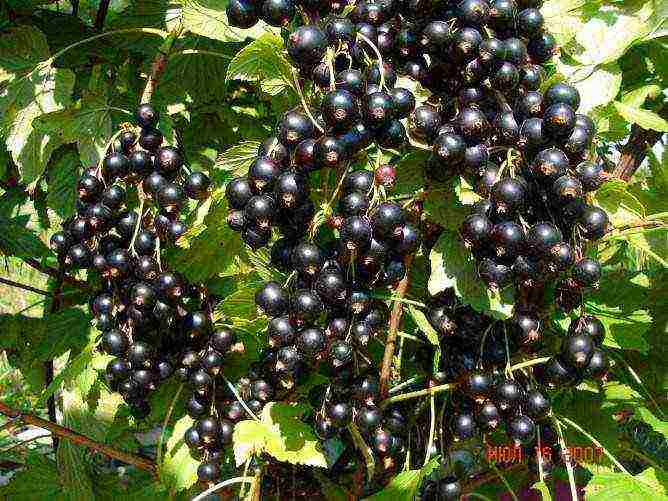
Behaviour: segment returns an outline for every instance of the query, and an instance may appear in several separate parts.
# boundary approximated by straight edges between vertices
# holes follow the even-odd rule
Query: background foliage
[[[167,260],[190,280],[206,283],[212,292],[225,298],[215,309],[241,330],[247,353],[231,361],[225,375],[234,380],[256,358],[265,339],[251,299],[259,282],[272,276],[263,254],[249,254],[225,224],[224,182],[246,171],[260,141],[269,135],[280,113],[299,102],[280,34],[261,24],[246,32],[226,26],[225,0],[111,0],[103,26],[95,26],[99,0],[72,1],[6,0],[0,5],[0,277],[32,286],[46,294],[0,284],[0,401],[13,408],[48,417],[47,401],[56,396],[51,416],[64,426],[127,452],[157,456],[157,478],[131,467],[119,472],[114,462],[64,439],[53,452],[49,438],[26,438],[23,427],[3,427],[0,433],[0,467],[9,481],[0,491],[6,499],[126,499],[189,498],[196,492],[195,464],[180,438],[189,424],[176,384],[166,385],[154,396],[148,420],[134,422],[118,395],[110,392],[100,376],[108,358],[94,349],[99,333],[90,326],[84,283],[63,280],[45,241],[75,209],[75,181],[84,167],[97,164],[109,138],[139,102],[155,56],[169,49],[167,65],[153,96],[153,104],[162,111],[160,127],[170,141],[180,143],[191,167],[209,172],[217,188],[210,200],[190,210],[189,234]],[[616,229],[591,250],[605,265],[605,277],[598,291],[589,297],[586,309],[603,320],[607,329],[605,344],[616,364],[609,382],[598,386],[581,385],[575,392],[559,396],[554,409],[565,428],[566,442],[584,446],[596,440],[611,454],[594,463],[581,462],[576,472],[588,499],[639,499],[647,494],[667,500],[666,458],[654,458],[643,445],[620,439],[619,415],[632,415],[666,437],[665,415],[668,302],[668,235],[665,224],[668,213],[668,155],[662,147],[651,148],[668,130],[665,96],[668,68],[667,3],[660,1],[549,0],[542,9],[548,26],[561,44],[561,56],[554,62],[553,79],[567,79],[581,91],[583,111],[592,113],[599,131],[597,149],[612,172],[633,154],[648,157],[629,182],[613,180],[597,192],[597,204],[606,209]],[[509,298],[489,293],[476,278],[469,255],[452,235],[475,196],[463,179],[449,192],[425,192],[425,213],[446,229],[430,256],[419,256],[409,298],[420,301],[430,292],[453,286],[465,303],[502,319],[510,314]],[[230,468],[260,451],[290,463],[326,466],[327,458],[297,420],[302,410],[276,404],[267,407],[260,420],[238,428]],[[421,166],[425,156],[412,152],[399,160],[397,195],[418,196],[425,186]],[[424,470],[406,470],[373,499],[411,499],[423,477],[436,467],[430,463]],[[614,468],[612,458],[631,453],[650,460],[653,467],[634,477]],[[420,310],[413,309],[403,328],[406,334],[431,335]],[[494,477],[478,491],[494,498],[501,488]],[[302,448],[286,450],[286,442],[299,433],[307,437]],[[537,485],[545,500],[555,493],[555,485]],[[523,484],[521,472],[507,477],[515,488]],[[326,485],[332,499],[346,488]],[[563,329],[569,319],[556,317],[554,329]],[[46,374],[52,361],[56,366],[56,378]],[[322,200],[321,216],[330,209]]]

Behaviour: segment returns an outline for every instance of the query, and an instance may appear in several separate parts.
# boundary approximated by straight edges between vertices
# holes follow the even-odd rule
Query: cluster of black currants
[[[230,210],[227,221],[231,228],[241,233],[243,241],[252,248],[256,249],[266,246],[272,237],[272,228],[276,227],[280,233],[294,240],[301,238],[307,233],[315,212],[315,206],[309,195],[308,173],[323,166],[316,166],[313,157],[314,137],[317,131],[309,117],[297,111],[290,111],[283,116],[277,127],[276,135],[269,138],[260,145],[257,158],[251,165],[246,176],[238,177],[229,182],[226,188],[226,196]]]
[[[291,23],[299,11],[310,17],[317,17],[342,10],[347,1],[313,0],[230,0],[226,8],[227,19],[230,26],[244,29],[251,28],[261,20],[271,26],[278,27],[285,27]]]
[[[461,229],[462,238],[478,260],[479,275],[491,289],[499,289],[514,283],[519,289],[546,285],[550,281],[557,280],[557,302],[567,311],[573,308],[572,301],[565,300],[597,285],[601,272],[599,262],[583,256],[584,241],[596,241],[606,234],[611,226],[605,211],[587,202],[587,194],[599,188],[607,177],[601,166],[584,159],[584,151],[573,152],[568,143],[573,137],[586,137],[587,148],[591,143],[594,132],[590,119],[575,114],[580,98],[577,89],[560,82],[549,88],[544,96],[534,90],[522,97],[518,108],[525,118],[514,146],[521,155],[507,160],[500,166],[490,161],[480,170],[475,189],[484,198],[474,206],[473,212],[463,223]],[[535,133],[530,146],[523,140]]]
[[[147,399],[150,393],[177,368],[179,351],[188,346],[195,346],[204,335],[208,324],[208,316],[202,309],[207,297],[177,274],[162,268],[159,247],[174,243],[187,229],[179,219],[179,212],[189,199],[200,200],[208,197],[209,178],[201,172],[184,173],[182,153],[176,148],[162,145],[164,138],[157,128],[158,114],[150,105],[141,105],[137,110],[136,118],[141,128],[138,135],[130,125],[123,128],[98,168],[87,169],[77,182],[77,214],[64,222],[62,231],[53,235],[51,245],[65,270],[71,273],[86,269],[91,283],[100,283],[99,289],[90,299],[90,309],[102,334],[100,348],[115,358],[107,365],[106,376],[111,388],[122,393],[135,417],[143,418],[151,412]],[[153,200],[153,210],[145,210],[144,201]],[[138,210],[134,210],[137,192],[141,200]]]
[[[527,457],[534,457],[538,428],[546,426],[552,410],[548,390],[577,386],[584,378],[597,380],[604,379],[609,369],[609,361],[601,346],[605,335],[602,323],[591,315],[580,316],[571,322],[567,334],[560,342],[560,352],[546,360],[517,371],[509,371],[511,357],[523,351],[532,353],[544,347],[541,321],[533,315],[517,312],[508,321],[498,321],[459,303],[452,290],[446,290],[431,299],[428,311],[428,320],[441,337],[441,371],[431,376],[430,385],[453,384],[457,386],[449,401],[448,442],[455,446],[468,440],[479,438],[481,433],[489,433],[503,429],[515,446],[527,448]],[[434,357],[431,353],[427,355],[429,368]],[[541,436],[542,447],[548,442]],[[456,482],[450,478],[447,483]]]

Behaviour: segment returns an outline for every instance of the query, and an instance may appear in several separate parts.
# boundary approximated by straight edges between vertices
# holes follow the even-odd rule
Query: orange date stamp
[[[496,461],[504,463],[521,463],[528,459],[527,449],[511,445],[493,446],[487,445],[485,454],[488,461]],[[603,454],[603,448],[590,446],[571,446],[559,451],[563,460],[568,462],[572,461],[579,462],[599,462]],[[552,458],[554,450],[551,446],[544,446],[540,448],[536,446],[532,450],[536,457],[540,453],[543,457]]]

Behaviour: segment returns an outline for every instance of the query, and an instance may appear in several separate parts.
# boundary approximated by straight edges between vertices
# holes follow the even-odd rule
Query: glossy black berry
[[[544,99],[547,107],[557,104],[566,104],[573,110],[577,110],[580,104],[580,96],[578,90],[574,87],[563,82],[560,82],[553,85],[546,91]]]
[[[513,178],[503,178],[496,183],[492,188],[491,193],[491,199],[495,204],[497,212],[501,214],[513,214],[522,209],[526,201],[527,196],[525,183],[521,180]]]
[[[552,182],[566,173],[569,166],[569,162],[568,158],[563,151],[557,148],[548,148],[538,153],[535,158],[530,167],[531,174],[540,182],[547,183]]]
[[[313,156],[316,169],[320,169],[324,168],[335,169],[347,158],[347,153],[342,141],[333,136],[324,136],[315,142]]]
[[[323,303],[317,295],[311,291],[306,289],[302,289],[295,292],[291,299],[290,306],[290,316],[301,322],[311,323],[318,319],[324,309]]]
[[[534,422],[529,416],[520,415],[511,419],[508,425],[508,433],[511,439],[518,445],[526,445],[532,442],[536,433],[536,427]]]
[[[610,223],[606,212],[600,208],[595,206],[586,206],[580,215],[579,222],[585,238],[591,240],[595,240],[601,238],[609,231]]]
[[[348,91],[340,88],[325,95],[322,105],[322,111],[324,119],[329,127],[339,130],[344,130],[353,125],[359,116],[359,106],[356,97]]]
[[[142,129],[139,139],[140,146],[150,152],[156,152],[162,144],[164,139],[162,134],[159,130],[152,128],[146,128]]]
[[[591,287],[597,284],[601,274],[601,267],[599,262],[588,258],[584,258],[575,263],[572,272],[572,277],[579,286],[584,287]]]
[[[186,179],[183,187],[186,194],[189,198],[196,200],[203,200],[207,198],[209,193],[209,189],[211,182],[210,178],[205,174],[199,171],[194,171],[189,174]]]
[[[380,128],[391,120],[394,115],[394,104],[391,96],[385,92],[379,91],[369,95],[365,99],[363,109],[363,114],[365,122],[372,128]]]
[[[352,416],[352,410],[349,404],[342,402],[330,405],[327,409],[327,416],[331,419],[333,424],[338,427],[343,427],[347,425],[350,421]]]
[[[549,397],[544,393],[536,389],[534,389],[527,392],[524,407],[523,406],[524,411],[527,415],[535,420],[541,420],[545,418],[550,414],[551,404]]]
[[[316,25],[308,25],[299,28],[288,37],[287,49],[290,56],[298,66],[309,66],[318,63],[323,57],[327,48],[327,37],[323,31]],[[286,1],[284,0],[269,0],[272,1]]]
[[[289,297],[287,292],[276,282],[267,282],[255,295],[255,303],[265,314],[272,317],[281,315],[286,312],[289,304]]]
[[[394,105],[396,118],[401,119],[408,117],[415,107],[416,102],[413,93],[407,89],[399,87],[395,87],[390,92]]]
[[[351,252],[365,249],[370,244],[374,227],[369,223],[367,219],[359,216],[354,216],[345,219],[340,230],[340,240],[345,249]]]
[[[117,152],[112,152],[104,159],[103,166],[103,174],[106,179],[113,180],[119,178],[123,178],[128,175],[130,168],[130,163],[127,157],[123,153]]]
[[[500,410],[505,411],[516,409],[525,402],[525,394],[524,390],[520,384],[514,380],[507,378],[498,384],[495,389],[494,400],[497,406]]]
[[[249,28],[255,25],[259,20],[259,14],[255,0],[230,0],[226,8],[226,12],[228,21],[231,26],[243,29]]]
[[[453,419],[453,421],[451,426],[453,435],[456,440],[465,440],[471,438],[476,435],[477,431],[476,423],[471,414],[456,414]]]
[[[592,338],[585,334],[568,335],[562,342],[562,350],[561,352],[565,362],[575,368],[581,369],[587,366],[594,350],[594,343]]]
[[[605,352],[598,348],[594,348],[592,355],[585,369],[585,373],[588,378],[601,379],[605,377],[608,372],[610,365],[609,359]]]
[[[246,204],[251,198],[253,195],[253,191],[250,183],[246,177],[238,177],[229,182],[226,188],[226,196],[229,206],[233,209],[243,209]]]
[[[569,335],[584,334],[590,336],[597,346],[601,345],[605,337],[605,329],[603,323],[597,318],[591,315],[583,315],[571,321],[568,331]]]
[[[605,172],[600,164],[588,161],[584,161],[577,165],[575,169],[576,176],[581,183],[585,191],[595,191],[605,182],[608,176]]]
[[[186,201],[186,197],[184,191],[180,185],[176,183],[167,183],[161,188],[157,194],[158,202],[162,210],[168,213],[173,213],[177,212],[182,208]]]
[[[542,28],[544,22],[544,18],[539,9],[533,8],[528,8],[519,12],[516,19],[517,28],[520,35],[526,38],[530,38],[539,33]]]
[[[266,195],[258,195],[250,198],[244,208],[244,216],[247,222],[251,223],[255,226],[262,230],[268,230],[271,226],[276,213],[276,209],[274,199]]]

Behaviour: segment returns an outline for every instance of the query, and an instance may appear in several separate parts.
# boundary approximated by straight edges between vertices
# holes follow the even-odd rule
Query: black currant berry
[[[562,355],[565,362],[575,368],[581,369],[586,367],[592,355],[594,348],[594,343],[592,338],[585,334],[568,335],[562,342]]]
[[[579,219],[580,226],[583,231],[585,238],[592,240],[600,239],[610,230],[610,223],[606,212],[600,208],[595,206],[585,206]]]
[[[545,418],[550,414],[551,404],[549,397],[539,390],[534,389],[527,392],[524,407],[523,406],[524,411],[527,415],[535,420],[541,420]]]
[[[231,26],[243,29],[251,28],[253,26],[259,21],[259,14],[255,0],[230,0],[226,8],[226,12],[228,21]]]
[[[499,409],[503,411],[514,410],[524,403],[525,399],[525,394],[524,390],[520,384],[514,380],[507,378],[501,382],[496,386],[494,398],[496,404]]]
[[[327,48],[327,37],[323,31],[316,25],[307,25],[299,28],[288,37],[287,49],[290,56],[298,66],[304,66],[306,67],[314,65],[321,61]],[[269,0],[265,3],[280,1],[289,1],[287,0]]]
[[[534,422],[529,416],[519,415],[510,420],[508,427],[508,433],[511,439],[518,445],[528,445],[534,440],[536,433],[536,427]]]
[[[471,438],[476,435],[477,431],[476,424],[471,414],[460,413],[455,415],[451,426],[453,435],[455,440],[465,440]]]
[[[203,200],[208,197],[211,181],[207,175],[199,171],[195,171],[190,173],[186,179],[183,187],[186,194],[189,198],[196,200]]]
[[[267,282],[255,295],[255,303],[265,314],[272,317],[279,316],[286,312],[289,304],[289,297],[287,292],[276,282]]]
[[[597,346],[601,346],[602,343],[605,337],[605,329],[602,322],[597,318],[591,315],[583,315],[571,321],[568,331],[569,335],[585,334],[591,337]]]

